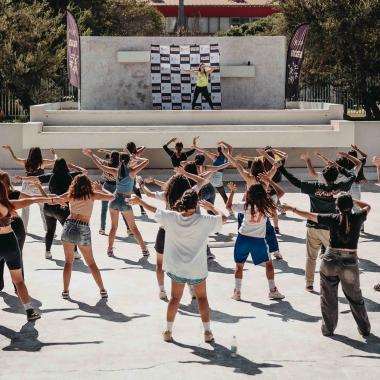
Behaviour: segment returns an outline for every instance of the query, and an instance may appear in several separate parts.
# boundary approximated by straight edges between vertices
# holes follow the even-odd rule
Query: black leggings
[[[139,188],[136,187],[136,181],[135,179],[133,190],[134,194],[140,198],[142,198],[141,192]],[[143,213],[144,209],[142,206],[141,207],[140,205],[140,209]],[[125,220],[126,224],[128,223]]]
[[[195,105],[200,94],[204,97],[210,106],[211,109],[214,109],[210,94],[208,90],[207,86],[201,87],[196,86],[194,92],[192,104],[192,109],[196,108],[195,107]]]
[[[221,187],[216,187],[217,192],[218,191],[222,198],[225,204],[227,203],[228,199],[228,198],[225,191],[224,186],[219,186]]]
[[[63,225],[70,214],[70,210],[69,207],[64,207],[57,205],[50,205],[44,204],[44,214],[46,222],[47,229],[45,239],[45,243],[46,251],[50,251],[52,246],[57,224],[57,220],[63,227]]]
[[[11,226],[13,230],[17,240],[19,248],[21,261],[21,265],[23,273],[23,277],[24,276],[24,272],[22,260],[22,253],[26,237],[26,234],[24,226],[22,219],[18,217],[18,218],[13,219]],[[0,258],[0,292],[4,287],[4,270],[5,262],[4,258]],[[1,248],[0,246],[0,250],[1,252]]]

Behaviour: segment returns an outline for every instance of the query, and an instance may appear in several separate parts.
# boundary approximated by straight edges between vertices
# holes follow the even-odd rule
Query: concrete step
[[[240,125],[222,124],[220,125],[181,125],[143,126],[43,126],[42,133],[68,133],[72,134],[85,133],[94,133],[101,134],[134,132],[141,133],[157,133],[168,132],[172,133],[188,131],[197,132],[219,132],[223,131],[228,132],[254,132],[282,132],[295,131],[299,132],[304,131],[329,131],[333,130],[333,126],[330,124],[308,125]]]

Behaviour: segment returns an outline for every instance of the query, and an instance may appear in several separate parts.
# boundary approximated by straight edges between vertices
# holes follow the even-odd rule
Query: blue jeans
[[[101,208],[101,229],[104,230],[105,230],[106,226],[106,222],[107,214],[108,209],[109,201],[102,201]],[[104,182],[103,187],[106,190],[112,193],[114,193],[116,189],[116,184],[111,184],[108,182]],[[123,219],[127,228],[129,228],[127,222],[123,215]]]

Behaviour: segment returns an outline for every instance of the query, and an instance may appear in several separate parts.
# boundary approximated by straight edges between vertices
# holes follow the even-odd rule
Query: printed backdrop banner
[[[71,13],[67,11],[67,66],[68,78],[71,85],[78,88],[80,87],[80,38],[78,28],[75,19]]]
[[[307,36],[309,29],[309,24],[305,23],[300,25],[299,25],[295,31],[289,44],[287,57],[286,76],[286,98],[291,100],[298,98],[298,88],[303,57],[304,50]]]
[[[201,63],[212,66],[215,70],[210,74],[208,87],[215,110],[221,108],[220,58],[219,48],[218,44],[212,44],[210,45],[173,45],[169,46],[157,45],[151,45],[151,67],[152,97],[153,109],[160,110],[190,110],[192,107],[192,95],[194,91],[196,80],[196,76],[187,72],[181,71],[181,69],[189,70],[198,68]],[[210,109],[209,105],[202,99],[200,94],[195,109]]]

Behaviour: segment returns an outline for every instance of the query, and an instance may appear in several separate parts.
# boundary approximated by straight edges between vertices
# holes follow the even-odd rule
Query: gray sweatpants
[[[338,286],[340,281],[345,296],[349,302],[352,314],[361,332],[367,336],[370,332],[371,328],[360,286],[357,252],[351,253],[341,250],[329,248],[328,252],[323,255],[320,270],[321,300],[322,322],[322,333],[325,335],[332,335],[338,323]]]

